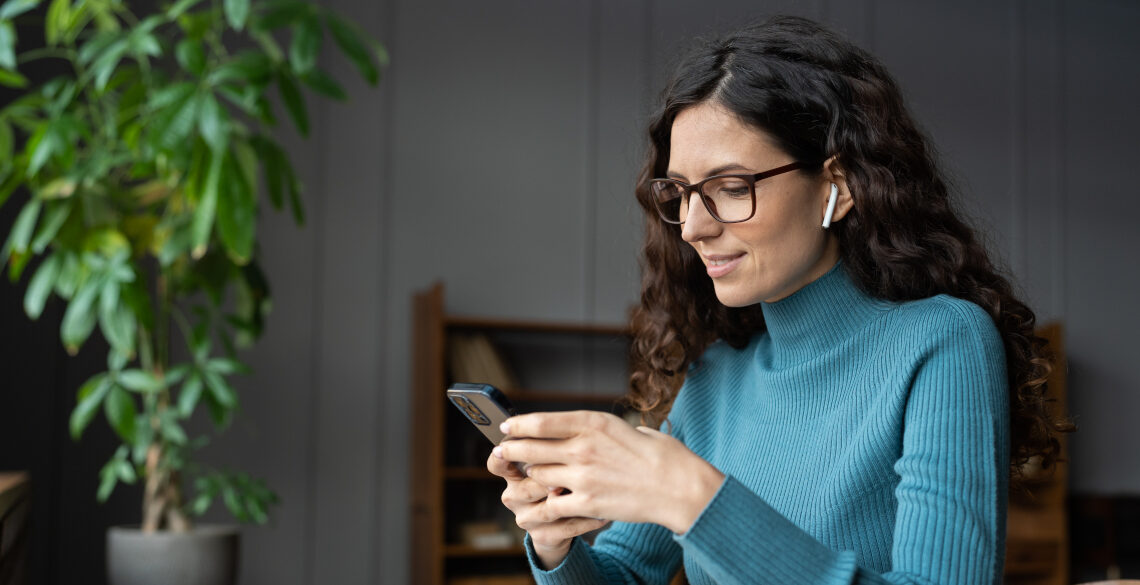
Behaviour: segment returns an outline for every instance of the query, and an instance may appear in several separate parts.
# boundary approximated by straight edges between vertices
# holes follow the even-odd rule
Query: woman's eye
[[[732,182],[718,185],[715,190],[716,194],[721,197],[736,198],[746,198],[750,196],[750,190],[747,183],[739,182]]]

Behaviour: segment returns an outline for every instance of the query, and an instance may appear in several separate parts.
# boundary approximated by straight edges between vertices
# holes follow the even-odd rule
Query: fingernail
[[[505,421],[499,426],[500,431],[504,434],[509,435],[510,431],[510,427],[509,422]]]
[[[503,459],[503,457],[501,451],[501,447],[497,446],[493,448],[492,452],[493,456],[499,459]]]

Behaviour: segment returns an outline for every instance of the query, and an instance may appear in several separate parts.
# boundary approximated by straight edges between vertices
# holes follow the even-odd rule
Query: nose
[[[690,195],[685,221],[682,225],[681,239],[691,243],[719,234],[722,229],[723,224],[712,217],[701,198],[693,191]]]

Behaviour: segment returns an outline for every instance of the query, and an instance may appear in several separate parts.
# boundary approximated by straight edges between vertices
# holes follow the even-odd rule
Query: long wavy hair
[[[1059,454],[1058,433],[1072,430],[1072,424],[1051,415],[1044,388],[1051,367],[1044,340],[1034,334],[1035,314],[1013,294],[1009,281],[999,274],[973,231],[954,211],[948,187],[927,140],[907,110],[896,82],[873,56],[812,21],[796,17],[777,17],[700,45],[680,63],[649,126],[648,156],[635,191],[646,217],[641,303],[634,315],[630,403],[641,412],[644,423],[656,427],[666,418],[688,367],[718,338],[739,349],[766,326],[759,305],[734,309],[720,304],[698,254],[679,237],[679,227],[660,221],[650,195],[649,179],[665,176],[670,155],[670,135],[673,121],[683,109],[713,100],[747,123],[765,131],[793,159],[815,164],[799,172],[819,172],[825,159],[836,155],[854,201],[854,209],[830,228],[837,235],[844,269],[863,290],[874,297],[894,301],[921,299],[943,293],[978,304],[990,315],[1001,334],[1006,354],[1009,387],[1012,479],[1018,485],[1024,465],[1032,459],[1044,469],[1052,466]]]

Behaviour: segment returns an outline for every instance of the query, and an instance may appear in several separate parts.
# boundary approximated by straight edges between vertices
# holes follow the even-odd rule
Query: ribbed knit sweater
[[[668,583],[682,561],[692,585],[901,583],[931,585],[1000,584],[1003,564],[1009,456],[1007,386],[1003,345],[991,318],[977,305],[945,295],[904,303],[885,302],[864,294],[839,266],[782,301],[762,305],[767,329],[739,350],[717,341],[690,369],[669,417],[672,434],[727,476],[722,485],[687,533],[679,536],[655,524],[615,523],[590,545],[576,538],[565,561],[552,571],[539,570],[529,538],[527,548],[539,584]]]

